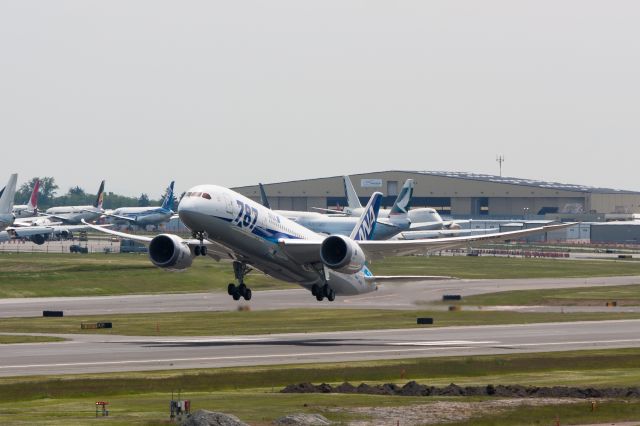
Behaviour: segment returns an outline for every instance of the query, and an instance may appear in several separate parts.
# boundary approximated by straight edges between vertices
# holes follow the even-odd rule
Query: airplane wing
[[[16,227],[14,226],[7,228],[7,232],[11,235],[18,238],[24,238],[36,235],[42,235],[59,234],[66,231],[76,231],[85,230],[89,228],[87,225],[37,225]]]
[[[102,226],[90,224],[83,220],[81,221],[90,228],[104,233],[139,242],[148,246],[153,239],[153,237],[140,235],[130,234],[110,229],[105,228]],[[205,240],[201,243],[207,247],[207,255],[217,260],[226,259],[235,259],[236,255],[232,250],[228,249],[222,245],[209,240]],[[183,239],[183,243],[187,245],[191,249],[201,244],[199,240],[191,238],[192,239]]]
[[[321,211],[327,213],[331,213],[335,215],[344,216],[350,216],[343,211],[330,209],[318,207],[312,207],[313,209]]]
[[[357,242],[369,260],[393,256],[401,256],[423,254],[448,249],[468,246],[475,243],[502,241],[517,239],[533,234],[554,231],[572,226],[575,223],[567,223],[563,224],[543,226],[529,229],[473,236],[452,237],[436,239],[420,240],[366,240]],[[278,241],[283,251],[293,260],[302,264],[315,263],[320,263],[320,248],[323,240],[304,240],[282,239]]]
[[[135,219],[130,217],[104,212],[102,215],[107,217],[111,217],[122,220],[132,222],[130,223],[135,223],[136,221]]]
[[[366,276],[364,280],[370,281],[374,281],[379,283],[388,282],[408,282],[421,281],[444,280],[456,280],[459,278],[448,276]]]

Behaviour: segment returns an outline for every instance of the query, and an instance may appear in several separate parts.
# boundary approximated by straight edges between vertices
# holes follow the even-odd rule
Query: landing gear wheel
[[[320,290],[320,286],[316,285],[318,284],[313,284],[311,288],[311,292],[313,296],[317,296],[319,294]]]
[[[315,296],[318,301],[322,301],[324,299],[324,295],[320,293],[319,294],[315,294],[317,295]]]
[[[239,300],[241,296],[239,292],[236,290],[233,294],[232,296],[235,301]]]
[[[233,283],[229,283],[228,286],[228,294],[232,296],[237,290],[236,285]]]
[[[335,299],[335,291],[332,289],[330,287],[327,293],[327,297],[328,301],[333,302]]]
[[[247,301],[251,300],[252,294],[252,292],[250,288],[246,288],[244,293],[243,296],[246,301]]]
[[[202,256],[206,256],[207,254],[207,247],[205,246],[201,246],[200,249],[200,255]]]
[[[195,246],[194,250],[194,254],[196,257],[200,256],[201,252],[201,246]]]

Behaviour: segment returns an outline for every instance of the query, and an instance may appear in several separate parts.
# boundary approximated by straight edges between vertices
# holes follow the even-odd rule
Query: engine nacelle
[[[160,234],[152,239],[150,243],[148,253],[150,259],[155,266],[162,268],[177,270],[185,269],[191,266],[193,258],[191,251],[182,238],[178,236],[169,234]]]
[[[364,253],[358,244],[348,237],[340,235],[331,235],[324,240],[321,246],[320,256],[323,263],[328,267],[338,272],[349,274],[354,274],[360,271],[365,264],[366,258]]]

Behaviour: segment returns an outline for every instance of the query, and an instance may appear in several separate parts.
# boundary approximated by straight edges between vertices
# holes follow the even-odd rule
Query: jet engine
[[[349,274],[354,274],[360,271],[364,266],[366,259],[365,254],[357,243],[348,237],[340,235],[331,235],[322,241],[320,256],[323,263],[328,267],[338,272]]]
[[[29,237],[29,239],[33,242],[38,245],[41,245],[45,243],[45,236],[42,234],[36,234]]]
[[[173,270],[180,270],[188,268],[192,263],[193,257],[191,251],[182,238],[175,235],[167,234],[160,234],[151,240],[148,251],[150,259],[155,266]]]

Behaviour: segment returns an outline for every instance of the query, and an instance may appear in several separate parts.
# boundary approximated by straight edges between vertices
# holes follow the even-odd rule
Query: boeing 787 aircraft
[[[153,225],[157,226],[168,221],[173,217],[174,213],[172,209],[174,185],[174,181],[172,181],[167,189],[165,197],[161,206],[157,207],[152,206],[148,207],[123,207],[110,211],[104,213],[105,216],[113,218],[115,223],[125,223],[142,227],[149,225]]]
[[[83,221],[92,221],[98,219],[103,213],[103,202],[105,181],[103,180],[100,185],[96,200],[93,205],[77,206],[67,206],[53,207],[46,210],[45,215],[56,220],[61,221],[67,224],[79,224]]]
[[[200,185],[190,189],[181,200],[178,209],[179,218],[192,231],[193,239],[184,239],[174,234],[161,234],[154,237],[138,236],[90,225],[95,230],[148,244],[150,261],[158,267],[173,270],[185,269],[191,265],[194,257],[205,255],[217,260],[232,260],[237,284],[229,283],[228,293],[237,301],[241,297],[251,300],[251,291],[244,281],[246,274],[254,268],[277,279],[298,284],[307,289],[320,301],[326,298],[331,301],[338,295],[355,295],[374,291],[379,281],[406,279],[410,277],[389,277],[375,276],[366,264],[370,260],[390,256],[403,256],[456,247],[466,246],[470,243],[495,240],[507,240],[566,227],[572,224],[553,225],[523,230],[477,236],[445,238],[434,240],[369,241],[374,230],[382,194],[378,192],[374,193],[350,236],[336,235],[322,236],[229,189],[214,185]]]

